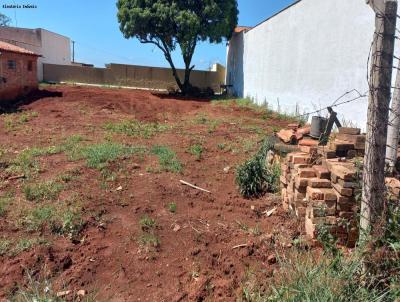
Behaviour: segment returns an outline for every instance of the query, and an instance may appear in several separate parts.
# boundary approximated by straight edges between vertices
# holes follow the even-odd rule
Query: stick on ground
[[[211,192],[207,190],[194,185],[182,180],[180,180],[181,184],[186,185],[193,188],[204,192],[211,193]]]

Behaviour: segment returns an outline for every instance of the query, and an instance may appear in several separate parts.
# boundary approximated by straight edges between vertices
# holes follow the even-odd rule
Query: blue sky
[[[12,18],[12,26],[31,28],[41,27],[67,36],[76,41],[76,61],[94,64],[99,67],[107,63],[121,63],[152,66],[168,66],[161,52],[151,45],[144,45],[133,39],[126,40],[119,31],[116,13],[115,0],[35,0],[28,1],[13,0],[0,0],[0,12]],[[240,13],[239,18],[239,25],[253,26],[295,1],[293,0],[238,0]],[[218,62],[225,65],[226,43],[211,45],[207,43],[202,43],[197,48],[193,59],[196,69],[207,69],[214,63]],[[27,3],[36,5],[38,9],[3,9],[2,4],[25,4]],[[174,53],[174,60],[178,66],[182,67],[182,61],[179,53]]]

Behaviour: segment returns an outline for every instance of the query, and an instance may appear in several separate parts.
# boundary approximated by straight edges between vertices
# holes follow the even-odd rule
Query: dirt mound
[[[155,153],[149,152],[143,155],[123,156],[109,163],[106,169],[100,170],[88,167],[84,159],[73,159],[64,151],[36,155],[38,172],[26,178],[1,179],[2,196],[7,193],[13,195],[11,205],[0,219],[0,243],[10,241],[0,257],[0,297],[4,298],[13,294],[22,286],[28,285],[27,272],[35,279],[43,278],[51,282],[53,291],[70,290],[74,292],[83,289],[100,301],[236,301],[246,283],[246,277],[250,272],[269,277],[277,265],[268,259],[277,249],[290,247],[291,240],[300,234],[297,226],[291,224],[272,195],[251,202],[239,196],[235,183],[235,166],[251,155],[258,147],[256,143],[274,127],[280,127],[288,122],[271,118],[266,120],[261,118],[261,113],[236,106],[219,106],[206,101],[170,99],[144,91],[83,87],[55,86],[46,90],[58,93],[56,97],[43,95],[21,107],[22,112],[0,116],[0,136],[6,157],[13,158],[27,148],[45,148],[62,145],[67,137],[82,135],[84,144],[95,144],[112,141],[131,146],[143,146],[149,150],[156,146],[169,146],[184,168],[179,174],[160,170],[161,161]],[[84,226],[77,237],[55,234],[45,223],[43,228],[27,229],[26,212],[36,207],[72,208],[78,205]],[[142,122],[157,121],[169,127],[148,137],[125,135],[104,129],[104,123],[114,123],[133,118]],[[62,182],[63,186],[59,196],[52,201],[31,202],[26,199],[26,186],[51,180]],[[181,179],[210,190],[210,194],[180,184]],[[192,153],[192,145],[201,145],[200,157]],[[279,208],[274,215],[268,218],[264,211]],[[33,240],[35,244],[20,246],[21,240]],[[148,219],[150,226],[144,227],[143,219]]]

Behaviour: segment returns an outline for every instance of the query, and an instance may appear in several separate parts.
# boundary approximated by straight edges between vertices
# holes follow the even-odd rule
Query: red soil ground
[[[232,104],[228,106],[216,105],[208,101],[182,100],[159,96],[142,91],[61,86],[45,88],[52,92],[59,92],[63,95],[44,97],[20,108],[24,111],[12,115],[16,118],[23,113],[36,112],[37,116],[19,125],[16,131],[4,126],[10,114],[0,115],[0,143],[9,158],[29,147],[45,147],[55,145],[70,135],[82,135],[91,145],[109,139],[128,145],[165,145],[174,150],[184,167],[182,173],[153,172],[158,165],[157,157],[149,154],[142,159],[128,157],[113,161],[107,169],[115,174],[113,178],[104,180],[100,171],[87,167],[84,160],[70,161],[64,153],[40,156],[40,173],[33,179],[9,179],[10,175],[2,175],[0,187],[2,193],[14,190],[15,196],[8,214],[0,218],[0,238],[16,242],[22,238],[44,237],[48,243],[34,246],[16,255],[6,254],[0,257],[0,300],[11,296],[20,289],[30,285],[27,276],[49,280],[52,291],[70,290],[74,292],[83,289],[97,301],[233,301],[240,300],[250,272],[254,272],[260,279],[268,281],[278,267],[271,257],[279,250],[290,248],[290,243],[300,232],[279,206],[279,198],[271,195],[255,200],[247,200],[241,197],[235,182],[235,167],[253,154],[259,146],[250,144],[259,141],[274,128],[285,126],[288,122],[272,118],[262,119],[262,113]],[[28,231],[15,221],[11,212],[29,202],[25,199],[22,189],[26,183],[49,180],[71,169],[78,169],[81,174],[65,187],[55,204],[75,193],[82,203],[82,215],[86,223],[78,241],[53,234],[46,228],[40,231]],[[170,130],[160,133],[149,139],[109,133],[103,127],[106,122],[117,122],[133,118],[143,122],[158,122],[171,126]],[[161,242],[158,248],[145,248],[138,240],[142,233],[139,220],[146,215],[154,219],[157,225],[154,232]],[[205,150],[199,162],[189,151],[190,146],[200,142]],[[181,179],[209,190],[210,194],[181,185]],[[208,122],[199,122],[201,118],[220,122],[211,129]],[[170,203],[176,203],[176,213],[171,213],[166,206]],[[262,212],[274,208],[278,209],[270,218]]]

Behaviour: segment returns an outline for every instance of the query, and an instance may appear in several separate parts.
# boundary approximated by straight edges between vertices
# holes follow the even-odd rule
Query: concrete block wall
[[[44,80],[52,82],[68,82],[107,85],[124,86],[141,88],[160,89],[166,89],[177,86],[174,78],[173,78],[171,69],[167,68],[150,67],[118,64],[109,64],[104,68],[98,68],[75,66],[70,66],[50,64],[44,64]],[[202,88],[212,87],[215,91],[219,91],[220,87],[225,81],[225,69],[222,65],[216,64],[213,70],[209,71],[192,71],[191,76],[191,83],[196,86]],[[183,78],[183,70],[178,70],[179,75]]]

